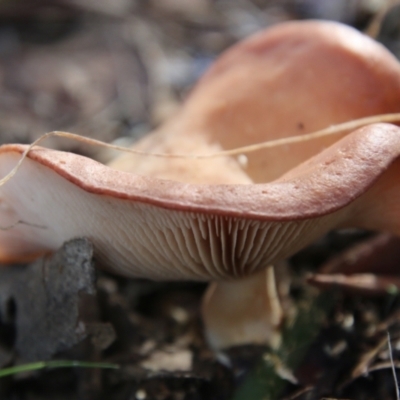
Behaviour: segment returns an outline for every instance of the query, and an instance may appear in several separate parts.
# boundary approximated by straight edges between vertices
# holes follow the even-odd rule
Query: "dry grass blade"
[[[25,150],[16,166],[4,177],[0,181],[0,186],[4,185],[7,181],[13,177],[20,167],[27,155],[33,148],[46,139],[54,136],[79,141],[91,145],[104,147],[119,151],[131,153],[137,155],[164,158],[199,159],[206,159],[229,156],[239,155],[269,148],[308,141],[323,137],[328,136],[355,129],[369,124],[386,122],[387,123],[400,121],[400,113],[391,113],[362,118],[331,126],[324,129],[299,136],[291,136],[233,149],[205,154],[182,154],[176,153],[172,154],[147,152],[110,144],[102,141],[78,135],[70,132],[54,131],[46,133],[36,140]]]

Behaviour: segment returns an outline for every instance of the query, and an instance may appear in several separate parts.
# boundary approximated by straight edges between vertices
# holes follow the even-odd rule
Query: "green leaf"
[[[51,361],[43,361],[25,364],[6,368],[0,369],[0,378],[20,373],[25,372],[44,369],[61,368],[72,368],[76,367],[83,368],[92,368],[113,369],[117,369],[120,367],[118,365],[114,364],[98,362],[90,362],[67,360],[55,360]]]

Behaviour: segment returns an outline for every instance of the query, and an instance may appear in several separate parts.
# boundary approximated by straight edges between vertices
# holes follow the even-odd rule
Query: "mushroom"
[[[0,261],[17,262],[57,248],[66,240],[78,236],[86,236],[93,241],[97,259],[103,267],[122,275],[160,280],[187,279],[214,281],[205,297],[203,312],[208,338],[214,348],[249,342],[273,342],[281,318],[274,291],[268,280],[273,274],[270,265],[291,255],[331,229],[352,226],[389,231],[400,235],[400,186],[396,181],[400,166],[400,128],[387,124],[373,124],[355,131],[246,154],[247,162],[226,156],[207,159],[133,156],[123,155],[107,167],[82,156],[37,147],[31,150],[15,175],[0,188],[0,225],[13,227],[0,231]],[[183,153],[190,155],[208,153],[287,136],[296,136],[334,124],[371,115],[400,112],[400,65],[384,48],[351,28],[336,23],[313,21],[282,24],[254,36],[228,50],[199,82],[180,111],[167,123],[135,145],[136,150],[168,154]],[[16,165],[27,146],[7,145],[0,148],[0,175],[4,176]]]

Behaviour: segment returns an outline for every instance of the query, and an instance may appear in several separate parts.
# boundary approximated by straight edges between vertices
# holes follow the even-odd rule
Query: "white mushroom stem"
[[[203,300],[202,311],[204,323],[207,327],[206,336],[211,348],[220,349],[245,343],[262,344],[267,343],[273,347],[277,347],[280,342],[280,328],[283,318],[283,314],[279,299],[273,266],[270,266],[264,270],[246,278],[238,280],[213,282],[209,287]]]

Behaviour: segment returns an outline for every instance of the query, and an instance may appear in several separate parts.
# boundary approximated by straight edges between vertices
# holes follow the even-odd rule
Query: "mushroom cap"
[[[154,133],[144,138],[135,145],[137,149],[151,152],[200,153],[222,149],[230,149],[274,139],[305,134],[336,124],[367,116],[400,111],[400,63],[383,46],[352,28],[339,23],[323,21],[299,21],[280,24],[259,33],[237,44],[223,53],[195,87],[178,114]],[[338,135],[323,137],[316,140],[247,153],[248,163],[243,172],[230,161],[229,168],[241,182],[235,181],[232,176],[218,180],[213,171],[224,169],[223,159],[211,159],[206,163],[195,160],[154,159],[126,154],[111,164],[115,168],[158,177],[193,183],[244,183],[243,173],[247,174],[248,182],[264,183],[275,179],[332,144],[349,132]]]
[[[400,128],[387,124],[375,124],[355,131],[275,181],[263,184],[240,185],[211,185],[187,184],[117,171],[82,156],[41,148],[32,150],[16,175],[0,188],[0,223],[2,227],[24,221],[11,228],[0,231],[0,260],[7,262],[57,248],[66,240],[78,236],[87,236],[93,241],[97,256],[104,266],[122,275],[160,279],[195,279],[202,280],[232,278],[251,274],[280,258],[287,257],[332,228],[352,224],[352,216],[364,207],[363,198],[374,184],[381,184],[380,179],[400,156]],[[0,148],[0,174],[4,175],[15,166],[26,146],[22,145],[5,145]]]

